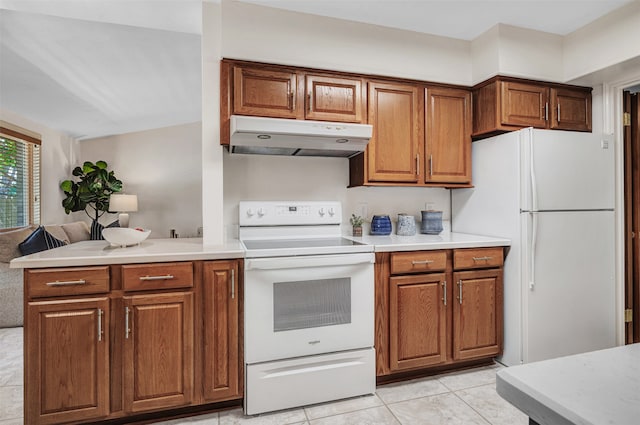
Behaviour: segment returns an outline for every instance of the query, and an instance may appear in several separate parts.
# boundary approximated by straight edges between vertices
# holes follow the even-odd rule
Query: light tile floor
[[[239,408],[216,413],[160,422],[165,425],[283,425],[287,424],[324,425],[400,425],[476,425],[528,425],[528,418],[498,395],[495,390],[495,374],[502,366],[496,365],[440,375],[378,387],[375,395],[366,396],[251,417],[244,416]],[[22,328],[0,329],[0,425],[13,425],[22,424],[23,398],[23,362],[22,351],[23,341]]]

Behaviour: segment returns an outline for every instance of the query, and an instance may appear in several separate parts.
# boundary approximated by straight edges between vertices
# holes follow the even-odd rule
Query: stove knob
[[[254,214],[253,210],[250,208],[246,210],[246,214],[248,217],[252,217]]]
[[[259,208],[257,211],[257,213],[259,217],[263,217],[266,213],[264,209],[263,208]]]
[[[320,208],[318,212],[321,217],[324,217],[325,213],[324,208]]]
[[[335,214],[335,212],[334,208],[330,207],[332,208],[329,208],[328,212],[331,217],[333,217]]]

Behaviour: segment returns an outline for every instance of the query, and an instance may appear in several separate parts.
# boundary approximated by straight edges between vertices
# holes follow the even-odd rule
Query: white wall
[[[130,213],[130,227],[140,227],[152,229],[151,238],[169,238],[170,229],[174,229],[183,237],[196,236],[198,227],[202,227],[202,165],[201,161],[202,130],[201,122],[183,125],[80,141],[78,162],[105,160],[115,173],[116,177],[123,181],[123,192],[138,195],[139,211]],[[99,221],[106,224],[115,219],[117,215],[109,215]]]
[[[69,178],[77,160],[77,143],[64,133],[46,127],[23,117],[11,111],[4,109],[0,109],[0,119],[15,125],[40,134],[41,138],[41,224],[53,224],[73,221],[75,215],[67,216],[61,204],[64,198],[63,193],[59,186],[60,182]]]

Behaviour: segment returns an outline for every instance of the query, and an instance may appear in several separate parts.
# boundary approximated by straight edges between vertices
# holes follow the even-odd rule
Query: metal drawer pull
[[[472,257],[474,261],[487,261],[492,259],[494,257],[490,256],[485,256],[483,257]]]
[[[234,299],[235,297],[235,271],[233,268],[231,271],[231,298]]]
[[[413,265],[424,264],[428,264],[436,262],[433,260],[413,260],[412,263]]]
[[[97,311],[98,319],[98,341],[102,341],[102,336],[103,332],[102,327],[102,318],[103,314],[104,314],[102,309],[98,309]]]
[[[167,280],[174,279],[174,276],[172,275],[166,274],[168,275],[158,276],[143,276],[139,277],[139,280],[142,281],[148,281],[163,280]]]
[[[131,331],[129,323],[130,310],[129,307],[125,307],[125,339],[128,339],[129,337],[130,331]]]
[[[459,298],[459,304],[462,304],[463,300],[462,289],[462,280],[460,280],[458,281],[459,291],[459,295],[458,300]]]
[[[442,282],[443,290],[443,303],[446,307],[447,303],[447,284],[446,280]]]
[[[560,116],[560,105],[558,102],[557,107],[557,122],[560,122],[561,121]]]
[[[46,285],[49,286],[61,286],[78,285],[82,285],[87,283],[85,279],[80,279],[78,280],[67,281],[63,281],[47,282]]]

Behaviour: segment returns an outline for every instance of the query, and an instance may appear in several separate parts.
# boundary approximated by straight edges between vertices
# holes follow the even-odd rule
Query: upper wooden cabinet
[[[362,79],[356,78],[340,78],[332,76],[328,76],[312,74],[305,74],[306,90],[306,104],[305,119],[314,120],[360,123],[364,121],[363,111],[366,107],[365,97],[362,92],[364,85]]]
[[[303,110],[301,106],[302,94],[298,88],[298,74],[294,71],[287,71],[248,67],[236,66],[233,70],[233,114],[283,118],[303,118]]]
[[[456,183],[467,184],[471,183],[471,93],[465,90],[446,88],[426,88],[425,93],[425,165],[426,169],[424,174],[426,183]]]
[[[373,127],[373,135],[367,147],[367,182],[404,182],[417,183],[419,179],[419,166],[421,155],[421,106],[418,87],[414,85],[395,84],[375,82],[368,82],[369,105],[368,110],[368,121]]]
[[[591,131],[591,88],[563,85],[551,83],[534,82],[503,77],[496,77],[480,84],[473,89],[473,137],[480,137],[531,126],[538,128],[581,131]]]

